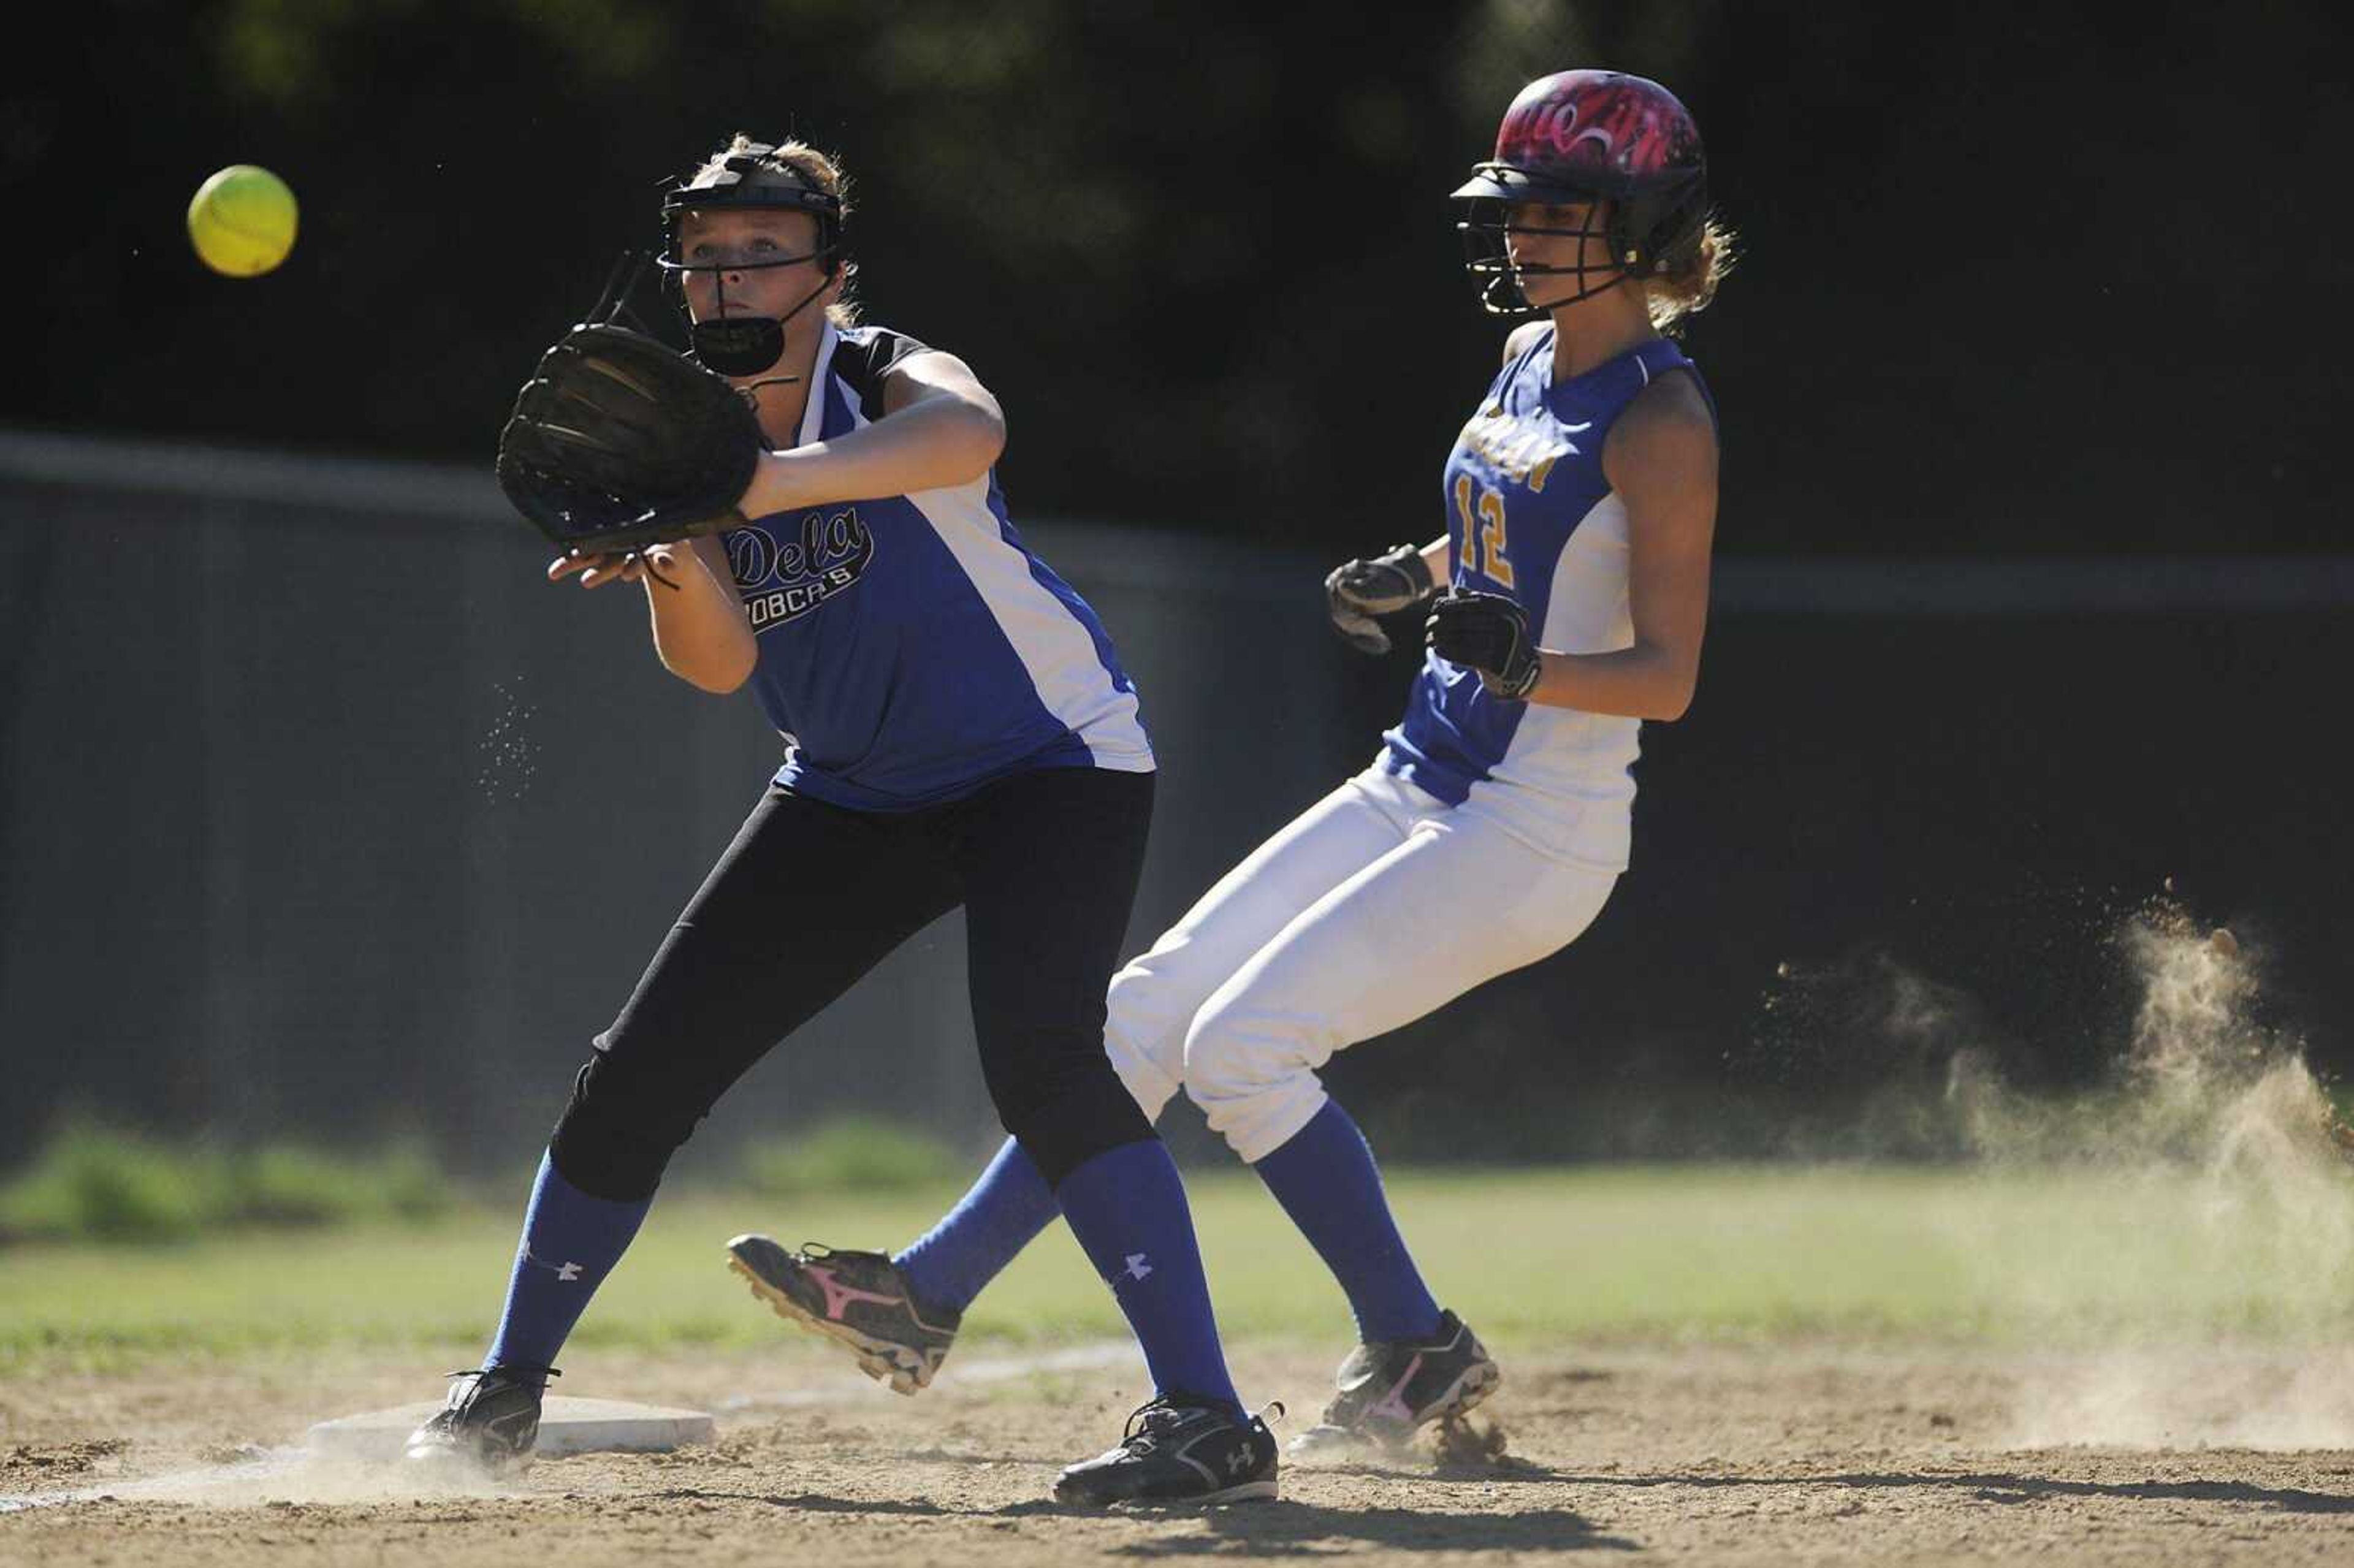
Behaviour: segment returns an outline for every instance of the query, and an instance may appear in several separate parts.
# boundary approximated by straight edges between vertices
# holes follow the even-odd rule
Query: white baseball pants
[[[1150,950],[1121,969],[1109,983],[1106,1044],[1115,1068],[1151,1120],[1182,1086],[1244,1160],[1255,1162],[1282,1146],[1317,1114],[1328,1097],[1315,1072],[1337,1050],[1406,1024],[1492,978],[1536,961],[1575,940],[1599,913],[1617,878],[1615,871],[1545,856],[1508,833],[1474,801],[1455,809],[1375,766],[1350,779],[1275,835],[1214,886]]]

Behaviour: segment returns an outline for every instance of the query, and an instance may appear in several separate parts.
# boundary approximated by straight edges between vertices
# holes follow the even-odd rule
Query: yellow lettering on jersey
[[[1577,452],[1577,445],[1557,437],[1553,427],[1519,418],[1494,405],[1487,405],[1464,429],[1464,445],[1487,461],[1503,481],[1527,481],[1532,473],[1551,473],[1559,458]],[[1590,423],[1560,427],[1584,432]]]
[[[1502,496],[1492,491],[1484,491],[1479,497],[1479,512],[1485,524],[1481,531],[1487,575],[1502,587],[1509,588],[1514,587],[1514,574],[1507,555],[1506,517]]]
[[[1514,586],[1514,574],[1507,554],[1506,519],[1503,498],[1496,492],[1476,487],[1469,474],[1458,474],[1454,489],[1454,500],[1459,523],[1466,564],[1473,573],[1481,573],[1507,589]]]
[[[1495,468],[1501,480],[1527,482],[1533,492],[1541,490],[1554,463],[1564,455],[1575,455],[1579,449],[1555,432],[1581,433],[1592,428],[1592,421],[1564,426],[1543,424],[1506,414],[1499,405],[1490,405],[1480,410],[1464,429],[1462,439],[1468,448]]]

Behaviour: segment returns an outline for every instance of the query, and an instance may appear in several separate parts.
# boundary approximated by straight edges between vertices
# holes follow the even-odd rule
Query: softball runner
[[[1506,339],[1502,367],[1461,432],[1442,475],[1445,536],[1338,568],[1326,585],[1335,626],[1368,652],[1390,646],[1374,617],[1435,599],[1424,667],[1374,761],[1261,846],[1109,985],[1107,1054],[1149,1118],[1182,1088],[1259,1175],[1337,1277],[1354,1309],[1361,1342],[1340,1369],[1338,1395],[1299,1446],[1397,1439],[1486,1398],[1500,1374],[1477,1337],[1426,1287],[1392,1219],[1366,1140],[1316,1076],[1331,1053],[1406,1024],[1492,978],[1555,953],[1588,927],[1627,865],[1639,726],[1682,715],[1698,680],[1718,481],[1714,410],[1696,369],[1663,331],[1708,302],[1731,257],[1731,235],[1710,219],[1701,138],[1683,105],[1657,82],[1581,69],[1532,82],[1504,115],[1494,154],[1454,196],[1470,276],[1490,313],[1536,315]],[[929,1382],[966,1306],[1055,1212],[1053,1193],[1015,1141],[938,1228],[897,1255],[785,1249],[758,1235],[731,1243],[739,1263],[905,1393]]]

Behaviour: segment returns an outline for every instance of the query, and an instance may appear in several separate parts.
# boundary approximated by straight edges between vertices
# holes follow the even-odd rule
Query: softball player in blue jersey
[[[1695,368],[1662,331],[1707,303],[1731,258],[1731,234],[1710,218],[1701,141],[1685,108],[1656,82],[1583,69],[1532,82],[1504,116],[1494,155],[1455,195],[1469,273],[1491,313],[1535,315],[1505,340],[1502,367],[1463,429],[1443,472],[1444,537],[1339,567],[1326,585],[1335,626],[1368,652],[1390,646],[1375,617],[1430,600],[1426,657],[1405,711],[1373,763],[1262,845],[1110,984],[1107,1054],[1149,1118],[1182,1088],[1262,1178],[1341,1283],[1362,1340],[1340,1369],[1338,1394],[1301,1447],[1401,1439],[1486,1398],[1500,1374],[1476,1336],[1426,1289],[1394,1223],[1364,1138],[1316,1077],[1332,1052],[1405,1025],[1490,979],[1556,952],[1588,927],[1627,864],[1639,726],[1683,715],[1698,679],[1718,473],[1714,411]],[[737,1253],[805,1319],[854,1347],[867,1369],[909,1393],[931,1378],[970,1300],[1055,1213],[1054,1194],[1011,1142],[952,1214],[898,1255],[780,1249],[760,1237],[738,1238]]]
[[[966,910],[974,1016],[985,1077],[1004,1124],[1108,1283],[1141,1342],[1158,1390],[1117,1448],[1064,1471],[1055,1490],[1065,1501],[1212,1500],[1276,1495],[1277,1447],[1264,1423],[1243,1412],[1223,1361],[1182,1190],[1166,1151],[1102,1050],[1105,978],[1116,966],[1145,846],[1155,768],[1132,686],[1091,609],[1022,543],[993,474],[1005,433],[998,405],[962,361],[885,328],[859,325],[847,302],[840,175],[829,159],[802,144],[762,145],[739,137],[669,193],[663,267],[689,323],[695,355],[753,399],[768,446],[730,533],[620,556],[558,559],[551,577],[647,582],[653,645],[672,673],[715,694],[749,685],[788,748],[772,785],[689,903],[578,1076],[538,1173],[498,1331],[482,1369],[461,1375],[445,1408],[410,1440],[415,1458],[504,1466],[529,1455],[552,1362],[591,1294],[633,1237],[668,1160],[732,1082],[909,936],[957,906]]]

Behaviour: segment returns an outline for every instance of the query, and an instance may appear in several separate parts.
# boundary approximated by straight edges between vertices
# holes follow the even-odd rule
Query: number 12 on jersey
[[[1452,493],[1460,524],[1466,562],[1473,572],[1480,572],[1506,589],[1514,587],[1513,570],[1507,556],[1506,517],[1502,496],[1476,483],[1469,474],[1458,474]]]

